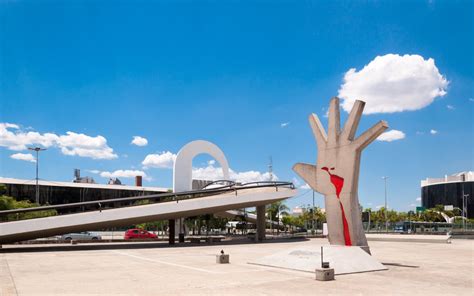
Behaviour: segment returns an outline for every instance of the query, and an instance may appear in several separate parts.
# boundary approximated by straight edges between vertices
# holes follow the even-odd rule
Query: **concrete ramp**
[[[86,231],[118,226],[127,226],[140,223],[179,218],[221,212],[234,209],[264,205],[294,196],[297,191],[291,188],[264,187],[248,189],[244,188],[234,192],[228,192],[205,197],[196,198],[121,208],[57,216],[27,220],[0,223],[0,244],[56,235],[72,232]]]
[[[323,250],[324,256],[324,261],[330,263],[330,267],[334,268],[336,275],[386,270],[387,268],[359,247],[350,247],[325,245]],[[296,270],[314,273],[316,268],[321,267],[321,245],[315,245],[314,248],[302,248],[287,250],[261,258],[255,261],[249,262],[251,264],[288,269]]]
[[[232,210],[230,211],[215,213],[215,216],[223,218],[231,219],[235,219],[239,217],[245,216],[245,220],[252,223],[257,224],[257,215],[239,210]],[[279,225],[281,229],[284,226],[283,223],[278,223],[277,221],[273,221],[269,219],[265,219],[267,224],[272,224],[273,227],[277,227]]]

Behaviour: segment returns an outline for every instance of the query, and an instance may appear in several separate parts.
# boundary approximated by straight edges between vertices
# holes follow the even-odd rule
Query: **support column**
[[[169,243],[170,245],[174,245],[175,241],[175,221],[174,219],[170,219],[168,222],[169,230]]]
[[[265,205],[261,205],[256,207],[257,215],[257,241],[263,241],[265,238],[266,224],[265,209]]]

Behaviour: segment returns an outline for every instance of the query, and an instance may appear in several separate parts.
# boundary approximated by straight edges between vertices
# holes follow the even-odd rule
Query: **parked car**
[[[141,229],[130,229],[125,232],[124,237],[125,240],[134,239],[156,239],[157,237],[157,235],[149,232],[145,230]]]
[[[87,232],[73,233],[65,234],[61,236],[60,237],[61,240],[98,240],[102,239],[100,235],[94,232],[90,232],[86,231]]]

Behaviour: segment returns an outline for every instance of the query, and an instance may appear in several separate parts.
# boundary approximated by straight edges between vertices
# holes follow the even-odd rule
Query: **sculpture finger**
[[[352,108],[348,118],[344,126],[343,130],[341,134],[341,139],[347,140],[349,141],[353,141],[365,106],[365,102],[358,100],[356,100]]]
[[[317,188],[317,168],[315,165],[303,163],[298,163],[294,165],[292,169],[309,185],[312,189],[319,192]]]
[[[312,130],[318,146],[318,149],[321,148],[325,147],[327,140],[327,136],[324,128],[316,114],[311,114],[309,117],[310,127],[311,125]]]
[[[367,130],[355,140],[356,144],[361,151],[363,149],[372,142],[389,127],[386,121],[380,121],[369,129]]]
[[[339,136],[340,128],[340,117],[339,98],[335,97],[331,99],[329,108],[328,113],[328,135],[327,133],[328,141],[328,145],[335,145],[337,141],[337,137]]]

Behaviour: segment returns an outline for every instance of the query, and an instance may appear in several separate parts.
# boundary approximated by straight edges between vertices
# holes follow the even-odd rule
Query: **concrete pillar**
[[[174,219],[170,219],[168,222],[169,226],[169,244],[172,245],[175,243],[175,221]]]
[[[265,205],[261,205],[263,206],[258,206],[256,207],[257,213],[257,241],[263,241],[265,238],[266,224],[265,209]]]

